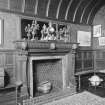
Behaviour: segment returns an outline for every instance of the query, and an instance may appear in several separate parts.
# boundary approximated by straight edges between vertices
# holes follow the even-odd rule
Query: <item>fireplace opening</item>
[[[62,59],[58,59],[59,58],[55,59],[46,59],[34,60],[32,61],[33,71],[33,95],[34,97],[39,96],[46,94],[57,92],[60,92],[58,91],[62,90],[63,86],[63,83],[62,78],[63,80],[62,73]]]

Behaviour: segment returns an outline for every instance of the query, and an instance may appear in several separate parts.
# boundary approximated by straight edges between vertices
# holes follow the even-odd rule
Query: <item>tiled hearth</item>
[[[57,98],[64,97],[64,96],[73,94],[77,91],[74,90],[76,89],[75,82],[74,74],[75,50],[73,49],[73,45],[77,43],[75,43],[53,42],[45,42],[27,41],[18,41],[16,42],[17,48],[17,71],[18,77],[17,75],[17,80],[21,80],[23,82],[23,86],[21,90],[21,94],[24,95],[28,94],[30,98],[30,99],[27,100],[29,101],[25,100],[23,105],[27,105],[25,103],[31,102],[30,101],[31,98],[35,104],[36,103],[45,103],[46,101],[50,101]],[[49,91],[46,92],[46,85],[49,84],[51,85]],[[43,83],[45,84],[43,85],[39,85]],[[41,86],[41,91],[37,89],[40,89]],[[48,82],[47,83],[47,84],[44,83]],[[44,88],[45,90],[43,90]]]

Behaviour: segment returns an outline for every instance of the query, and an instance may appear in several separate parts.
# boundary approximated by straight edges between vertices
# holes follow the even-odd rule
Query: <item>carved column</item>
[[[67,70],[68,68],[67,72],[68,70],[67,75],[68,79],[68,83],[67,83],[69,88],[75,88],[75,79],[74,75],[75,67],[75,55],[76,54],[72,53],[72,50],[70,54],[69,52],[66,56],[67,58],[67,63],[68,61],[67,65],[68,63]]]
[[[27,70],[26,72],[27,68],[27,55],[23,55],[22,53],[22,55],[18,53],[16,55],[16,81],[19,82],[17,81],[22,82],[23,85],[21,89],[21,95],[24,95],[22,94],[27,95],[28,95],[27,86]]]

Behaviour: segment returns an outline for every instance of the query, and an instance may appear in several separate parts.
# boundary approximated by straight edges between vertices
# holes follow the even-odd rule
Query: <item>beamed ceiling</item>
[[[10,12],[19,13],[25,15],[31,16],[35,16],[39,18],[46,18],[55,20],[59,20],[61,21],[74,23],[79,24],[84,24],[91,25],[93,22],[94,17],[98,10],[104,5],[105,5],[105,0],[0,0],[0,9],[6,11]]]

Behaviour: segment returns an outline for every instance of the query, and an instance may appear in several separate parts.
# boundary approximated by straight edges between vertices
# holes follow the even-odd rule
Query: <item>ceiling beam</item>
[[[37,15],[37,11],[38,5],[38,0],[36,0],[35,9],[35,15]]]
[[[92,0],[90,0],[87,4],[83,11],[83,12],[80,19],[80,23],[82,23],[83,17],[86,11],[86,10],[90,4],[91,4]]]
[[[67,20],[68,14],[69,9],[73,1],[74,0],[70,0],[69,4],[68,4],[65,16],[65,20]]]
[[[76,8],[73,16],[73,20],[72,20],[74,23],[76,15],[77,11],[81,4],[84,0],[80,0]]]
[[[101,0],[98,0],[91,10],[88,16],[86,24],[88,24],[91,16],[94,10],[101,2]]]
[[[22,7],[22,11],[24,14],[25,6],[25,0],[23,0]]]
[[[46,12],[46,17],[48,17],[49,9],[49,5],[50,7],[51,0],[48,0]]]
[[[56,17],[58,19],[60,7],[61,7],[62,0],[60,0],[57,10]]]

